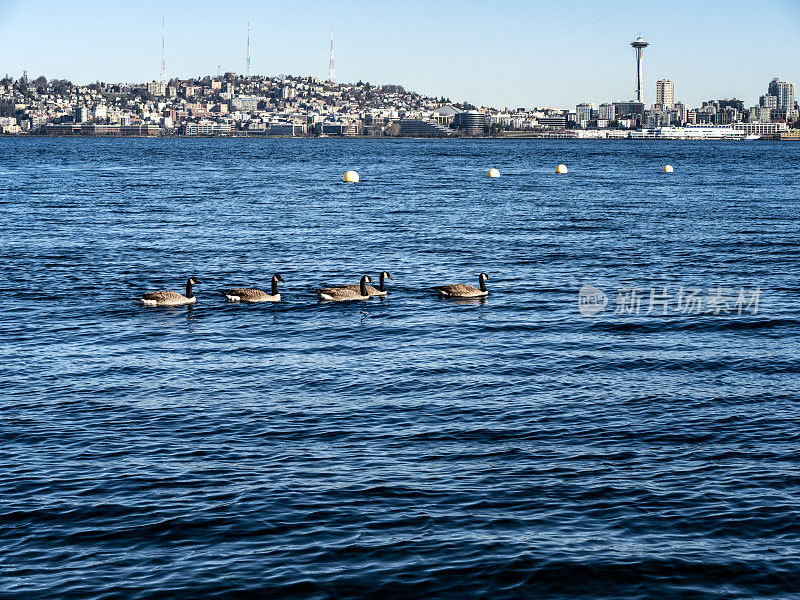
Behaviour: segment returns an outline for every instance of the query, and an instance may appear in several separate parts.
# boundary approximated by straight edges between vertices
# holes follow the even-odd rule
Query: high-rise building
[[[771,109],[777,109],[777,96],[769,94],[760,96],[759,102],[759,106],[764,108]]]
[[[740,100],[734,98],[732,99],[721,99],[717,101],[717,104],[720,109],[732,108],[740,112],[744,112],[744,102]]]
[[[656,103],[661,105],[666,110],[671,109],[674,105],[674,82],[667,79],[663,79],[656,82]]]
[[[630,44],[636,51],[637,68],[636,89],[635,101],[640,103],[643,102],[642,85],[643,87],[642,76],[642,57],[643,49],[647,47],[649,43],[645,41],[640,37]]]
[[[686,122],[688,110],[686,105],[682,102],[678,102],[674,105],[676,113],[676,119],[679,125],[683,125]]]
[[[604,120],[613,121],[616,117],[614,105],[610,103],[604,103],[600,104],[598,118]]]
[[[576,106],[576,122],[578,126],[582,128],[587,128],[588,124],[591,119],[591,114],[593,106],[591,103],[581,103]]]
[[[789,111],[794,109],[794,84],[786,82],[782,82],[775,78],[768,84],[768,94],[777,97],[777,104],[776,108],[779,110],[785,110]]]

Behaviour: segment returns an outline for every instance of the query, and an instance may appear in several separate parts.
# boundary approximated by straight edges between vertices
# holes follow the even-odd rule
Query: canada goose
[[[281,298],[278,288],[277,283],[284,281],[280,274],[274,274],[271,281],[271,293],[269,294],[259,289],[249,288],[234,288],[221,291],[230,302],[247,302],[251,303],[260,302],[278,302]]]
[[[394,280],[387,271],[382,271],[380,274],[380,284],[378,289],[368,284],[366,287],[369,296],[378,296],[383,297],[387,296],[388,291],[385,285],[385,278]],[[360,291],[360,284],[348,284],[341,286],[326,288],[324,288],[318,291],[324,292],[328,290],[337,289],[340,287],[350,289],[354,291]]]
[[[361,279],[357,290],[351,289],[351,286],[345,286],[321,289],[317,290],[319,295],[322,300],[333,301],[368,300],[370,296],[367,287],[367,283],[372,283],[372,278],[368,275],[364,275]]]
[[[139,299],[140,304],[147,306],[176,306],[196,303],[196,297],[193,293],[192,286],[200,284],[199,280],[194,277],[190,277],[187,282],[186,287],[186,294],[185,296],[173,291],[160,291],[144,293]]]
[[[486,273],[480,273],[479,278],[479,289],[466,284],[451,284],[432,288],[437,291],[442,297],[457,298],[471,298],[484,297],[488,295],[488,291],[485,285],[485,281],[490,279]]]

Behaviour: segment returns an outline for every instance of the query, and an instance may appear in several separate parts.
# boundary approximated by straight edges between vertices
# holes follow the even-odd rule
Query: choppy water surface
[[[676,143],[672,142],[1,139],[0,144],[0,381],[0,595],[23,598],[275,597],[296,598],[784,598],[800,591],[799,442],[800,143]],[[646,314],[651,288],[676,297],[681,289],[759,289],[759,310]],[[324,283],[351,282],[384,269],[396,279],[386,300],[321,305],[312,290]],[[282,304],[228,305],[215,291],[231,284],[267,286],[273,272],[284,275]],[[145,309],[130,300],[143,290],[181,289],[190,274],[201,279],[195,308]],[[480,270],[492,276],[485,303],[440,301],[428,288],[447,282],[475,283]],[[590,318],[580,313],[576,294],[582,285],[595,286],[610,298],[605,310]],[[643,289],[640,314],[617,314],[619,289]],[[358,186],[340,182],[350,167],[361,172]],[[501,179],[486,179],[489,166],[501,169]],[[569,175],[553,175],[557,163],[568,164]]]

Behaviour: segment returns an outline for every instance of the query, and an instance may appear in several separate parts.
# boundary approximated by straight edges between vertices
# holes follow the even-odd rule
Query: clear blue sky
[[[138,82],[157,79],[160,73],[161,17],[166,19],[167,77],[186,77],[216,73],[219,64],[223,71],[244,72],[247,19],[251,21],[252,73],[327,76],[330,24],[335,28],[338,81],[396,83],[422,93],[495,106],[572,106],[581,101],[600,102],[633,98],[634,83],[634,50],[628,45],[639,33],[652,44],[644,53],[645,102],[654,102],[656,79],[669,78],[675,82],[676,98],[693,106],[710,98],[737,97],[752,105],[774,76],[800,85],[800,0],[614,1],[516,2],[442,1],[378,2],[361,1],[249,2],[161,1],[141,0],[134,2],[0,0],[0,74],[58,77],[85,84],[96,80]]]

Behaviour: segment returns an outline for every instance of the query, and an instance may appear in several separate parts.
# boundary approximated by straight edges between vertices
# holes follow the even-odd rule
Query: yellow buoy
[[[491,168],[487,173],[487,177],[491,178],[495,178],[500,177],[500,173],[498,169],[494,168]]]
[[[559,164],[556,168],[555,172],[558,174],[564,174],[568,172],[568,170],[566,166],[562,164]]]
[[[357,172],[353,170],[348,170],[343,177],[343,182],[355,183],[359,182],[359,176]]]
[[[673,171],[673,167],[670,165],[665,165],[662,170],[663,172],[668,173],[672,173]]]

